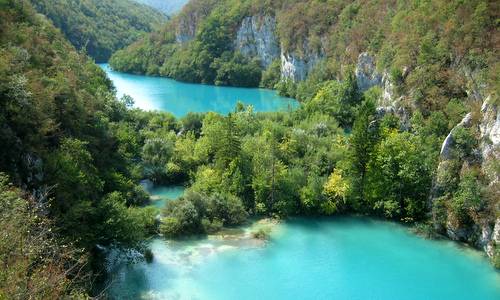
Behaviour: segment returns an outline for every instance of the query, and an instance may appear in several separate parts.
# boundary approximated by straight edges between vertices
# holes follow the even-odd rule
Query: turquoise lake
[[[108,293],[112,299],[270,299],[455,299],[500,299],[500,273],[494,270],[482,253],[449,241],[432,241],[416,236],[408,228],[394,223],[359,217],[334,217],[330,218],[297,218],[278,224],[260,224],[233,229],[204,238],[181,241],[168,241],[161,238],[154,239],[148,244],[154,255],[153,263],[119,264],[110,270],[111,278]],[[149,190],[154,195],[159,195],[167,199],[182,195],[183,187],[158,187]],[[267,242],[253,238],[252,232],[265,225],[271,232],[271,239]]]
[[[128,74],[114,71],[110,68],[108,64],[100,64],[101,68],[105,71],[116,87],[118,98],[126,94],[132,96],[134,99],[136,107],[146,110],[155,110],[171,112],[177,117],[181,117],[185,115],[189,112],[203,112],[214,111],[222,114],[226,114],[234,110],[238,100],[247,105],[252,105],[255,112],[284,111],[292,110],[298,106],[298,102],[292,99],[279,96],[275,91],[265,89],[251,88],[222,87],[218,86],[185,83],[166,78]]]

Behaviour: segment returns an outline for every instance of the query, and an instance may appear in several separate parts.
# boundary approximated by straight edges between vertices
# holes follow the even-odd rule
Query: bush
[[[495,245],[495,248],[494,253],[492,259],[493,264],[495,268],[500,269],[500,247],[497,245]]]
[[[223,222],[217,219],[215,219],[211,221],[209,219],[205,218],[202,221],[203,228],[206,233],[215,233],[219,231],[223,228]]]
[[[180,223],[176,218],[172,217],[166,217],[162,219],[160,227],[160,233],[167,237],[176,237],[180,236],[183,232]]]
[[[207,209],[207,216],[211,219],[217,219],[222,221],[224,225],[228,225],[228,226],[241,224],[247,219],[248,215],[240,198],[233,195],[227,194],[215,194],[208,198]]]
[[[169,237],[176,237],[183,234],[193,234],[202,232],[201,217],[193,202],[182,198],[180,199],[168,202],[165,211],[166,217],[162,219],[162,223],[160,226],[160,232]]]
[[[453,130],[452,135],[456,145],[457,152],[458,158],[463,159],[467,158],[471,156],[473,151],[477,146],[477,141],[472,130],[461,126],[460,126]]]
[[[221,58],[215,59],[211,66],[212,68],[216,70],[216,77],[214,83],[217,85],[225,85],[247,87],[257,87],[261,79],[262,70],[257,60],[249,60],[239,53],[234,54],[233,58],[229,53]]]
[[[414,225],[413,230],[415,233],[429,239],[433,239],[438,237],[433,225],[431,222],[422,222]]]
[[[165,213],[166,217],[162,219],[160,227],[160,232],[166,236],[171,237],[176,237],[183,235],[207,233],[211,233],[219,231],[224,226],[228,226],[239,225],[246,221],[248,215],[240,198],[230,194],[221,194],[217,193],[209,196],[189,190],[185,194],[181,199],[175,200],[168,203],[165,209]]]
[[[279,60],[274,60],[269,66],[262,74],[262,78],[260,84],[261,87],[270,89],[274,89],[280,80],[281,76],[281,61]]]

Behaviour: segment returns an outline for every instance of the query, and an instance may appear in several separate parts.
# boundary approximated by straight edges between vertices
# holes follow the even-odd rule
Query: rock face
[[[280,47],[275,33],[276,31],[276,18],[269,16],[252,16],[244,18],[237,32],[235,44],[235,48],[241,52],[244,55],[248,57],[258,57],[260,60],[263,67],[266,68],[272,63],[272,61],[280,57]]]
[[[195,36],[197,26],[197,22],[193,20],[189,19],[184,19],[184,18],[179,21],[179,23],[176,29],[176,42],[179,43],[183,43],[191,41]],[[196,19],[194,15],[193,17],[195,19]]]
[[[441,148],[440,155],[443,160],[447,160],[451,158],[451,153],[454,146],[454,143],[453,134],[457,129],[461,127],[468,128],[471,126],[472,114],[468,113],[457,126],[456,125],[448,135],[444,141]]]
[[[389,75],[385,70],[382,74],[376,70],[375,58],[365,51],[359,55],[355,71],[355,74],[359,90],[363,92],[375,86],[379,86],[382,90],[382,97],[379,101],[378,106],[397,108],[397,103],[400,99],[395,99],[394,86],[391,81]]]
[[[197,30],[199,25],[211,12],[215,5],[216,1],[210,1],[207,5],[200,9],[195,6],[195,3],[188,3],[184,9],[183,9],[178,18],[175,22],[175,37],[177,43],[183,43],[188,42],[194,39]]]
[[[306,41],[303,46],[303,54],[299,55],[296,51],[287,51],[283,49],[276,34],[276,21],[275,17],[258,15],[244,18],[236,34],[235,49],[240,51],[244,55],[248,57],[255,57],[259,58],[264,68],[266,68],[276,59],[281,59],[281,78],[290,79],[294,81],[298,81],[305,80],[308,74],[323,57],[315,51],[311,51]]]
[[[490,162],[498,161],[500,158],[500,111],[497,104],[494,104],[491,96],[484,101],[481,110],[482,118],[481,123],[479,126],[481,134],[480,148],[482,159],[482,170],[488,170]],[[500,218],[496,218],[494,225],[487,224],[483,230],[483,234],[481,238],[479,246],[483,248],[490,258],[495,255],[495,248],[500,247]],[[492,172],[486,172],[491,185],[499,184],[500,179],[500,174],[494,171]]]
[[[484,102],[482,106],[481,111],[483,117],[482,121],[480,125],[481,138],[481,144],[483,160],[486,160],[493,156],[494,157],[500,160],[500,111],[498,105],[491,103],[493,102],[491,97],[488,97]]]
[[[493,257],[495,253],[495,248],[500,246],[500,218],[497,218],[495,223],[492,227],[490,224],[483,226],[481,238],[479,242],[479,246],[484,250],[489,257]]]
[[[363,92],[369,89],[374,86],[382,86],[382,80],[383,76],[379,73],[376,70],[375,62],[373,57],[366,52],[364,52],[359,55],[358,60],[357,67],[356,65],[355,73],[357,81],[358,88]]]
[[[281,77],[290,79],[294,81],[298,81],[305,80],[309,73],[322,58],[322,56],[318,54],[308,53],[302,57],[295,53],[287,53],[282,50],[281,57]]]
[[[453,156],[453,151],[455,147],[455,142],[453,138],[454,131],[461,127],[469,128],[473,126],[478,126],[480,131],[479,144],[477,151],[480,155],[480,164],[476,163],[481,169],[481,173],[485,174],[487,182],[491,185],[498,184],[499,180],[499,174],[494,171],[490,171],[489,165],[496,160],[500,159],[500,116],[498,106],[494,104],[490,97],[487,97],[483,103],[481,111],[481,118],[479,124],[473,124],[472,113],[467,114],[459,124],[453,128],[442,144],[436,182],[434,184],[430,204],[432,206],[435,200],[443,195],[447,187],[443,184],[446,180],[441,181],[441,174],[447,174],[452,177],[459,176],[460,168],[469,166],[470,162],[466,161],[458,161]],[[448,214],[444,228],[439,228],[439,223],[434,215],[435,224],[438,224],[438,228],[445,232],[450,239],[467,242],[485,251],[489,257],[494,257],[496,250],[500,245],[500,218],[496,217],[494,211],[491,217],[484,217],[479,220],[475,220],[473,224],[465,225],[453,221],[454,218]]]

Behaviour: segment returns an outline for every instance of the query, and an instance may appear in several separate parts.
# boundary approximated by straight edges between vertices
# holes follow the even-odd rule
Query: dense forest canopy
[[[48,17],[65,35],[68,40],[79,50],[84,50],[98,62],[106,62],[115,51],[129,45],[143,34],[160,26],[166,21],[166,17],[161,13],[144,5],[138,4],[131,0],[32,0],[31,2],[37,10]]]
[[[0,268],[0,298],[17,299],[56,299],[78,291],[89,292],[96,271],[96,245],[106,246],[139,247],[154,220],[154,212],[136,206],[148,197],[137,183],[140,177],[135,170],[135,156],[129,153],[120,133],[122,125],[129,113],[125,104],[116,100],[112,84],[101,69],[88,57],[79,53],[45,17],[37,13],[27,1],[0,0],[0,98],[2,102],[0,110],[0,190],[1,196],[0,212],[3,235],[0,239],[0,258],[4,267]]]
[[[79,51],[87,43],[87,53],[99,61],[160,21],[138,6],[132,6],[137,14],[122,15],[131,9],[128,1],[50,1],[0,0],[0,225],[6,234],[0,237],[0,261],[9,268],[0,268],[0,298],[18,299],[80,297],[97,294],[93,284],[102,269],[103,249],[143,249],[145,239],[159,233],[171,238],[215,232],[225,226],[241,225],[252,217],[326,216],[349,213],[371,215],[415,225],[428,235],[471,232],[455,239],[480,247],[490,247],[493,264],[500,267],[500,247],[493,240],[487,245],[480,244],[481,229],[498,221],[500,192],[498,155],[483,156],[484,148],[497,147],[484,130],[497,120],[498,94],[498,4],[494,1],[370,1],[275,1],[193,0],[165,26],[113,55],[112,66],[123,71],[169,76],[180,80],[227,85],[272,87],[301,101],[300,107],[294,112],[255,113],[252,108],[239,103],[231,114],[191,113],[179,120],[168,112],[146,112],[133,108],[133,99],[127,96],[118,100],[112,83],[90,57]],[[301,58],[319,55],[320,59],[303,80],[284,76],[280,58],[266,65],[257,56],[235,51],[234,38],[244,17],[263,15],[275,17],[280,49]],[[158,184],[183,183],[189,187],[183,197],[170,203],[161,211],[147,206],[150,197],[138,183],[145,178]],[[390,81],[390,93],[379,85],[361,86],[359,76],[359,57],[374,57],[374,67]],[[446,152],[440,151],[444,141],[451,141]]]

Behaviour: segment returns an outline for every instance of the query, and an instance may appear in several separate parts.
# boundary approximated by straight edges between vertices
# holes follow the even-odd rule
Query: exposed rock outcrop
[[[481,173],[486,177],[485,179],[490,186],[498,184],[499,178],[499,174],[494,170],[489,170],[489,165],[500,158],[500,117],[498,106],[494,104],[491,97],[487,97],[483,103],[481,111],[481,119],[474,124],[473,116],[470,112],[463,119],[449,134],[443,142],[440,154],[440,162],[438,167],[436,180],[433,186],[431,197],[430,205],[433,206],[438,198],[444,195],[448,189],[446,185],[446,181],[454,177],[459,178],[460,168],[467,167],[471,164],[481,168]],[[444,228],[440,228],[439,216],[433,215],[434,222],[436,229],[444,231],[449,238],[455,240],[463,241],[484,250],[489,257],[493,257],[496,252],[495,248],[500,244],[500,218],[496,217],[498,214],[498,207],[492,207],[476,212],[482,215],[480,219],[473,218],[472,223],[466,224],[462,224],[456,221],[451,212],[448,212],[445,224],[442,224]],[[480,134],[479,139],[479,146],[476,152],[480,158],[480,162],[470,162],[466,159],[462,161],[456,158],[453,153],[456,147],[453,134],[459,127],[469,128],[473,126],[478,126]],[[470,99],[475,100],[475,98],[472,94]]]
[[[364,52],[359,55],[358,60],[355,71],[357,82],[358,88],[363,92],[369,89],[374,86],[382,86],[382,80],[383,76],[376,70],[375,59],[370,55],[366,52]]]
[[[380,73],[376,68],[375,58],[365,51],[359,55],[355,71],[355,74],[359,90],[363,92],[375,86],[379,86],[382,90],[382,97],[377,105],[385,107],[392,107],[396,109],[398,105],[399,99],[396,99],[394,91],[394,86],[390,79],[390,75],[385,71]]]
[[[481,147],[483,160],[487,160],[492,156],[500,160],[500,110],[498,109],[498,105],[494,104],[491,96],[484,101],[482,106],[481,111],[483,117],[480,125],[481,139]]]
[[[276,18],[269,16],[253,16],[244,18],[239,29],[238,29],[236,37],[235,46],[236,50],[238,50],[244,55],[248,57],[259,57],[263,67],[266,68],[272,63],[272,61],[280,57],[280,49],[278,40],[275,33],[276,31]]]
[[[305,51],[306,50],[304,55],[299,55],[294,52],[286,52],[282,50],[281,55],[281,78],[287,78],[291,79],[294,81],[298,81],[305,80],[310,72],[323,57],[323,55],[309,50],[307,43],[304,47]]]
[[[457,126],[455,126],[445,139],[441,147],[440,155],[442,160],[446,160],[451,159],[451,153],[454,147],[454,143],[453,134],[459,127],[468,128],[473,124],[471,124],[472,118],[472,114],[468,113]]]
[[[196,34],[199,25],[211,12],[214,8],[217,2],[216,0],[211,1],[206,3],[206,5],[201,8],[196,6],[196,2],[188,3],[187,5],[180,14],[174,23],[175,29],[175,37],[177,43],[184,43],[193,40]]]

